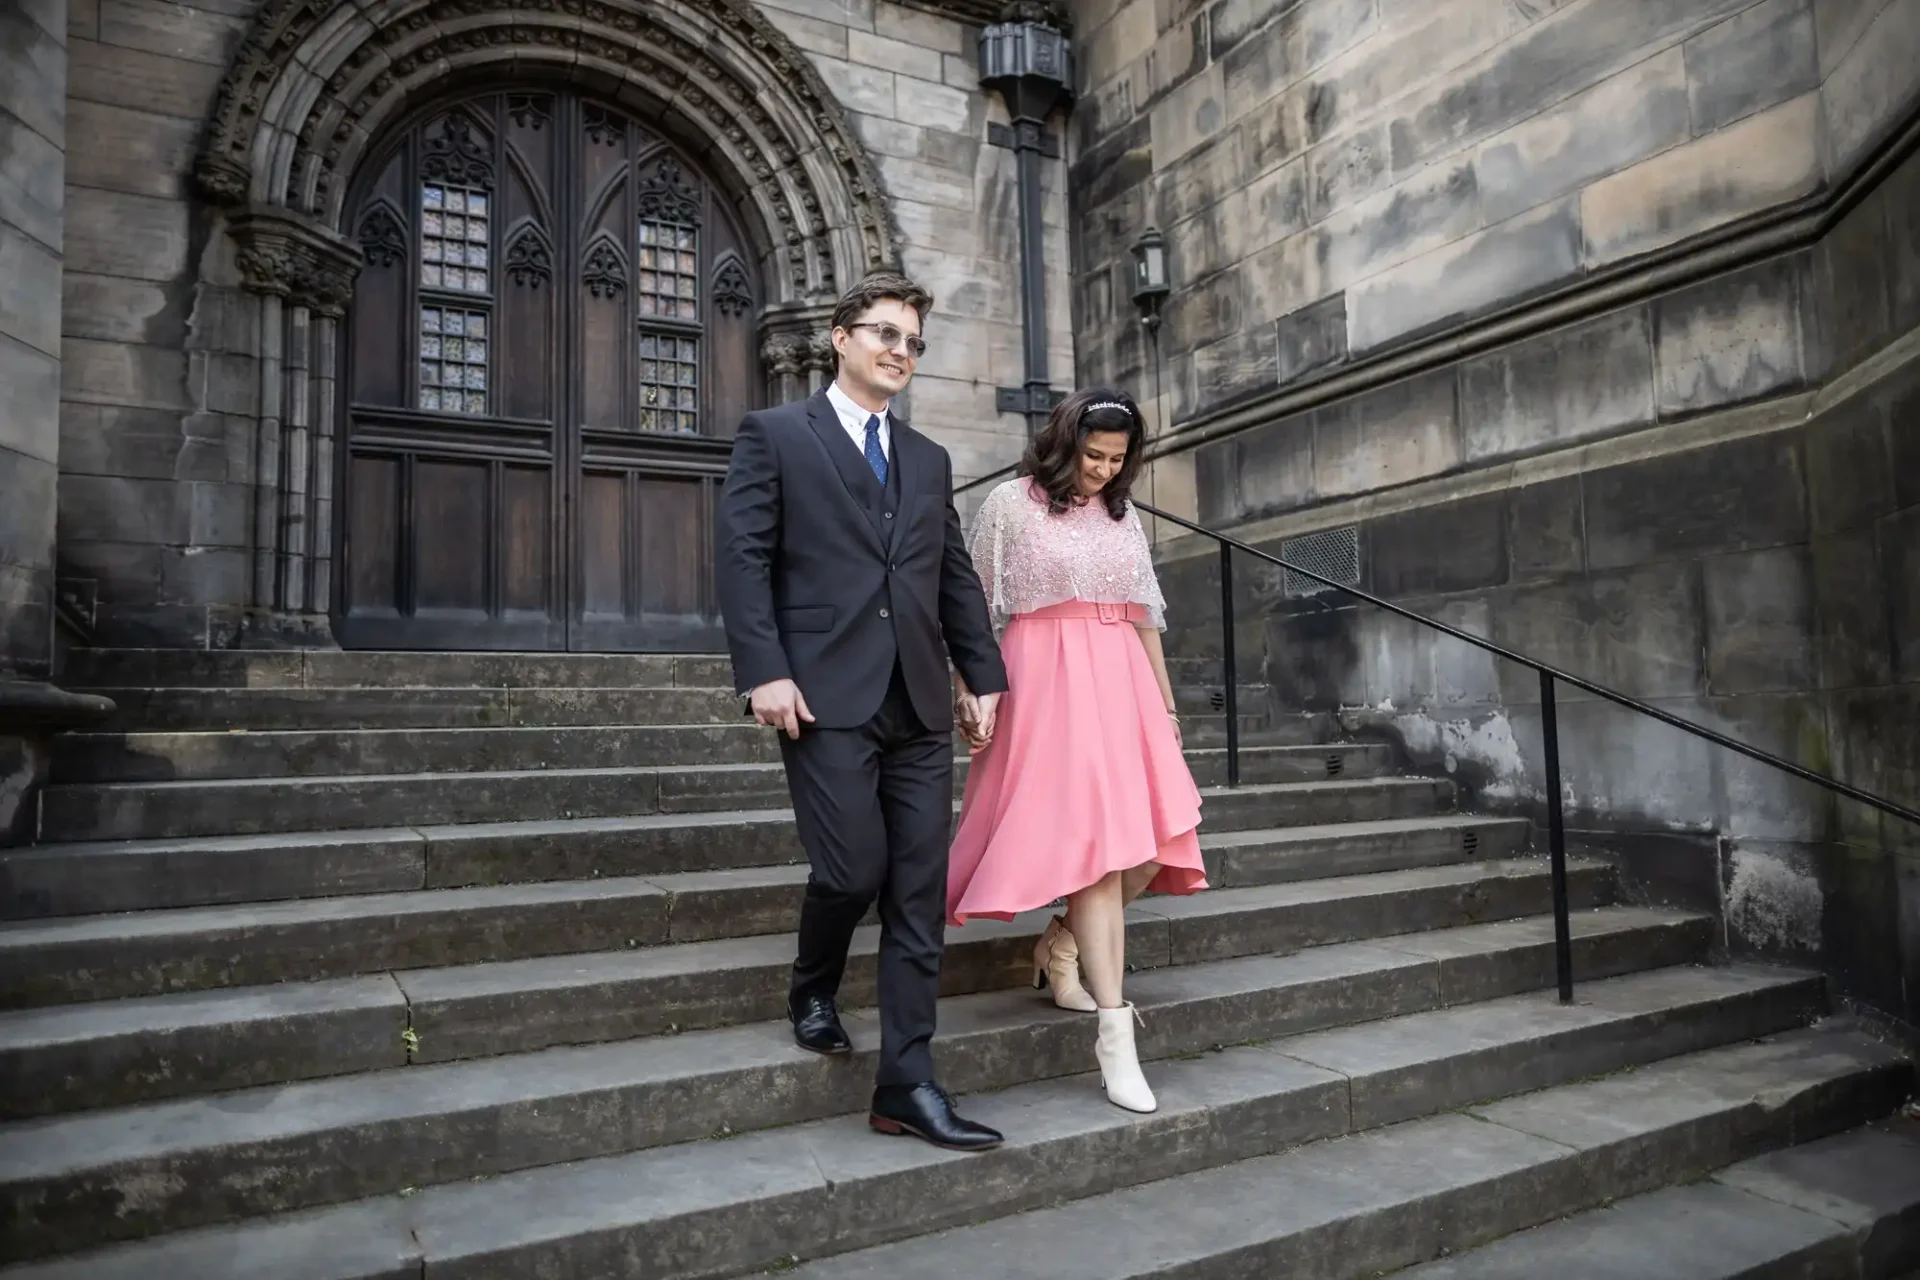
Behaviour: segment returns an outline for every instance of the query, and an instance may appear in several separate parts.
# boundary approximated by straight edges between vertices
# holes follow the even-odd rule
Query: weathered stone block
[[[29,129],[12,125],[0,130],[0,222],[11,224],[49,249],[59,250],[62,242],[62,214],[65,198],[63,153],[60,146]]]
[[[1197,469],[1204,523],[1277,512],[1304,506],[1317,496],[1313,468],[1313,415],[1300,414],[1200,449]]]
[[[50,464],[58,460],[58,409],[61,392],[61,360],[9,337],[0,336],[0,446]]]
[[[1372,0],[1302,0],[1256,39],[1244,40],[1224,52],[1216,35],[1214,53],[1225,70],[1225,86],[1236,115],[1261,102],[1371,35],[1378,27],[1378,16]],[[1227,13],[1229,36],[1234,30],[1233,14]]]
[[[158,599],[163,604],[215,604],[244,605],[249,601],[252,578],[252,553],[247,550],[231,548],[183,547],[162,549],[160,559],[162,574]]]
[[[1912,733],[1912,726],[1920,721],[1920,685],[1909,683],[1849,691],[1831,698],[1836,755],[1835,768],[1837,775],[1869,792],[1908,803],[1920,792],[1920,736]],[[1920,830],[1897,818],[1842,801],[1843,835],[1849,842],[1898,854],[1909,865],[1920,861]]]
[[[1685,557],[1804,542],[1808,535],[1801,446],[1794,433],[1774,433],[1648,459],[1584,475],[1588,563],[1597,570]]]
[[[1814,11],[1820,76],[1825,79],[1852,49],[1873,18],[1884,8],[1889,0],[1815,0]]]
[[[1488,139],[1474,155],[1482,208],[1488,222],[1497,222],[1572,191],[1686,140],[1690,136],[1684,56],[1673,48],[1615,74],[1570,99]]]
[[[1272,328],[1265,324],[1256,324],[1216,343],[1196,349],[1193,354],[1193,373],[1196,383],[1195,411],[1225,405],[1275,385],[1276,357]]]
[[[769,6],[764,11],[767,18],[802,50],[838,60],[849,60],[848,29],[845,25]]]
[[[12,226],[0,221],[0,333],[58,360],[60,352],[60,284],[61,264],[57,252]]]
[[[1503,491],[1397,513],[1368,521],[1364,535],[1373,593],[1393,599],[1409,596],[1443,594],[1502,585],[1507,581],[1509,564],[1507,498]]]
[[[1698,562],[1678,562],[1592,576],[1556,585],[1514,590],[1494,609],[1492,638],[1501,645],[1594,682],[1640,698],[1688,697],[1703,691],[1705,632]],[[1533,672],[1503,663],[1501,677],[1504,699],[1515,704],[1538,703],[1538,680]],[[1560,694],[1571,703],[1591,696],[1565,689]]]
[[[1220,64],[1216,63],[1203,74],[1196,76],[1168,94],[1149,114],[1152,163],[1158,168],[1182,157],[1222,131],[1228,122],[1228,98]]]
[[[109,44],[144,50],[225,67],[246,29],[246,19],[221,13],[212,7],[186,7],[159,0],[100,0],[100,40]]]
[[[1307,711],[1331,711],[1343,706],[1365,705],[1367,697],[1367,673],[1360,646],[1360,619],[1353,607],[1268,618],[1266,630],[1266,676],[1269,684],[1285,690],[1289,708]]]
[[[1920,0],[1890,0],[1827,78],[1821,98],[1825,122],[1826,157],[1830,172],[1841,173],[1884,136],[1920,92],[1912,71],[1920,62]]]
[[[1713,0],[1685,6],[1660,0],[1630,0],[1626,3],[1569,6],[1533,25],[1461,76],[1446,77],[1410,96],[1392,125],[1394,171],[1404,173],[1528,118],[1586,86],[1596,84],[1612,70],[1639,62],[1648,52],[1745,5],[1748,0]]]
[[[840,105],[849,110],[889,118],[896,118],[895,78],[890,71],[864,66],[810,52],[809,57]]]
[[[186,273],[189,250],[189,207],[186,202],[80,188],[69,189],[65,225],[65,262],[70,270],[161,282],[179,279]]]
[[[1830,689],[1882,685],[1891,682],[1893,645],[1879,562],[1877,542],[1872,529],[1857,529],[1813,541],[1812,548],[1820,687]]]
[[[1286,315],[1326,296],[1320,253],[1327,244],[1326,237],[1314,230],[1284,239],[1246,257],[1243,269],[1249,315],[1265,318]]]
[[[1816,536],[1860,528],[1895,509],[1895,474],[1882,407],[1863,397],[1857,397],[1814,419],[1806,429],[1807,468],[1810,526]]]
[[[1338,294],[1279,318],[1277,325],[1277,382],[1285,385],[1346,362],[1347,356],[1347,322],[1344,294]]]
[[[1152,206],[1157,224],[1167,229],[1218,203],[1226,193],[1238,189],[1251,169],[1246,147],[1246,135],[1240,127],[1232,127],[1173,163],[1159,162],[1152,176]],[[1170,247],[1177,248],[1178,240],[1170,236]]]
[[[1249,237],[1255,228],[1247,215],[1246,191],[1242,189],[1229,192],[1221,201],[1204,209],[1194,217],[1171,228],[1168,236],[1169,278],[1179,282],[1198,280],[1240,263],[1249,256]]]
[[[1649,159],[1584,189],[1579,208],[1586,239],[1586,259],[1589,266],[1631,258],[1814,191],[1824,178],[1819,152],[1819,95],[1810,93]]]
[[[1124,68],[1143,56],[1152,48],[1160,32],[1153,0],[1130,0],[1116,8],[1111,17],[1097,26],[1085,28],[1077,50],[1078,62],[1077,73],[1085,85],[1098,85],[1119,76]]]
[[[896,76],[896,100],[895,113],[901,121],[956,134],[978,132],[985,115],[985,99],[977,92],[971,93],[936,82],[918,80],[902,72]],[[971,170],[973,161],[970,156],[966,167]]]
[[[1453,371],[1442,368],[1321,409],[1315,412],[1314,443],[1315,491],[1322,497],[1362,493],[1438,474],[1458,466],[1462,458]]]
[[[898,3],[877,4],[873,11],[873,30],[880,35],[945,54],[966,56],[973,53],[972,31],[967,25],[935,14],[904,7]]]
[[[1920,153],[1916,153],[1899,166],[1884,182],[1878,194],[1886,207],[1890,238],[1888,257],[1884,265],[1890,290],[1891,321],[1893,332],[1904,332],[1920,326]]]
[[[975,188],[971,177],[919,161],[883,155],[874,158],[882,179],[890,191],[911,199],[952,209],[969,210],[975,208]]]
[[[1684,42],[1688,95],[1694,132],[1702,135],[1740,118],[1817,88],[1820,81],[1812,0],[1765,0]]]
[[[184,352],[164,348],[68,338],[63,345],[62,393],[70,400],[137,407],[188,409],[187,392],[187,362]]]
[[[1903,507],[1920,505],[1920,369],[1911,369],[1897,379],[1899,384],[1889,389],[1886,407],[1895,504]]]
[[[56,464],[0,447],[0,491],[4,491],[7,500],[0,504],[0,563],[31,569],[49,570],[53,567],[58,470]],[[5,651],[0,649],[0,666],[5,664]]]
[[[61,536],[133,544],[155,544],[182,547],[245,547],[249,542],[253,496],[251,486],[240,484],[198,483],[67,474],[61,480]]]
[[[1512,456],[1627,429],[1654,421],[1651,334],[1646,310],[1635,308],[1525,341],[1460,366],[1460,412],[1467,459],[1477,461]]]
[[[1701,563],[1705,590],[1708,692],[1717,695],[1807,689],[1815,686],[1813,562],[1809,548],[1796,545],[1708,558]]]
[[[186,292],[179,284],[165,284],[69,271],[62,277],[63,293],[60,320],[68,337],[177,347],[187,340]]]
[[[1389,190],[1341,211],[1315,229],[1318,278],[1314,281],[1316,294],[1334,291],[1459,240],[1482,225],[1477,178],[1471,162],[1433,165]]]
[[[67,60],[63,35],[50,32],[21,5],[13,4],[0,11],[0,49],[5,49],[5,74],[0,77],[0,108],[48,141],[59,141],[65,138]]]
[[[222,420],[213,417],[214,435],[196,434],[190,427],[195,417],[174,411],[133,409],[69,403],[61,407],[61,469],[72,475],[118,476],[160,480],[221,481],[246,479],[245,471],[235,469]]]
[[[1243,292],[1239,270],[1230,269],[1214,274],[1200,284],[1172,294],[1165,309],[1160,339],[1169,351],[1187,351],[1219,341],[1238,332],[1243,324]]]
[[[1309,151],[1304,158],[1311,174],[1309,185],[1312,216],[1317,219],[1382,190],[1391,180],[1390,142],[1385,122],[1362,127]],[[1315,97],[1310,100],[1310,107],[1323,100]]]
[[[1442,324],[1521,297],[1574,274],[1580,266],[1580,222],[1572,200],[1549,205],[1426,254],[1357,285],[1348,291],[1349,347],[1356,353],[1369,351]]]
[[[1803,782],[1766,763],[1731,752],[1719,751],[1716,756],[1721,831],[1737,840],[1824,841],[1834,834],[1834,810],[1831,795],[1814,784]],[[1731,738],[1822,773],[1832,766],[1825,710],[1817,693],[1776,693],[1709,700],[1707,726]]]
[[[922,81],[943,89],[941,51],[903,40],[859,30],[849,30],[847,34],[847,59],[856,65],[887,70]],[[910,93],[919,93],[921,86],[914,86]]]
[[[1820,337],[1824,340],[1823,360],[1811,372],[1842,373],[1885,344],[1889,337],[1891,308],[1887,208],[1878,190],[1853,208],[1819,243],[1813,257]]]
[[[920,128],[923,158],[930,164],[964,173],[974,171],[977,167],[980,149],[983,144],[979,138],[934,127]],[[1061,243],[1057,247],[1049,243],[1046,250],[1046,260],[1052,264],[1069,260],[1064,235],[1057,235],[1057,229],[1043,221],[1044,238],[1051,242],[1057,236]]]
[[[1583,492],[1579,476],[1570,476],[1508,490],[1508,544],[1511,561],[1511,581],[1522,582],[1535,579],[1566,577],[1583,571],[1585,563]]]
[[[1881,521],[1878,527],[1883,578],[1882,593],[1890,616],[1895,679],[1905,682],[1920,681],[1920,507],[1910,507]]]
[[[1665,419],[1775,394],[1806,384],[1807,358],[1802,344],[1801,308],[1807,262],[1804,254],[1774,259],[1716,278],[1657,300],[1653,305],[1659,413]]]
[[[200,120],[211,112],[225,64],[193,60],[146,49],[99,43],[95,37],[70,42],[69,91],[71,99],[130,108],[188,120]]]
[[[182,198],[204,126],[203,120],[161,115],[76,100],[69,111],[68,127],[73,137],[86,139],[85,145],[70,147],[67,162],[68,181],[75,185],[171,199]],[[139,157],[138,164],[126,163],[129,157]]]

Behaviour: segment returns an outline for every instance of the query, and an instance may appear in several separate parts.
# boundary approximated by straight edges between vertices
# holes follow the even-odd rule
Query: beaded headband
[[[1131,414],[1132,410],[1130,406],[1124,403],[1115,401],[1104,401],[1088,405],[1082,413],[1091,413],[1098,410],[1115,409]]]

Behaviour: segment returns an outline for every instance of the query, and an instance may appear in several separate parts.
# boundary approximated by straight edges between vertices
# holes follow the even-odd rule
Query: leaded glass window
[[[490,202],[487,192],[441,183],[425,183],[422,188],[421,282],[424,287],[484,295],[489,290],[490,259]]]
[[[698,342],[696,338],[659,335],[642,331],[639,340],[639,380],[642,397],[640,429],[679,433],[698,432]]]
[[[639,225],[639,266],[638,307],[641,315],[695,322],[699,320],[697,231],[694,227],[643,219]]]
[[[485,313],[432,305],[420,307],[419,407],[424,410],[484,416],[488,411],[488,325]]]

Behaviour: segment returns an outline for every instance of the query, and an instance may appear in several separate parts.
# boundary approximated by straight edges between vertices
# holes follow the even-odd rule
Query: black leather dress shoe
[[[833,998],[822,995],[810,995],[789,1001],[789,1013],[793,1024],[795,1041],[803,1048],[816,1053],[831,1055],[843,1055],[852,1052],[852,1044],[840,1021]]]
[[[982,1151],[1001,1145],[1004,1135],[989,1127],[960,1117],[954,1110],[952,1098],[936,1083],[924,1082],[917,1084],[877,1085],[870,1112],[870,1127],[879,1132],[893,1135],[912,1134],[942,1148],[960,1151]]]

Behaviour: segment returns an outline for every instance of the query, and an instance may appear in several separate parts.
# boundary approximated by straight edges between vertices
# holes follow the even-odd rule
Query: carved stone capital
[[[809,353],[811,358],[811,367],[825,374],[832,374],[836,366],[836,354],[830,330],[816,330],[808,340]]]
[[[279,297],[314,310],[318,314],[337,318],[344,315],[364,256],[356,245],[310,220],[283,209],[255,207],[232,217],[228,228],[239,246],[237,257],[245,286],[253,292]]]
[[[798,376],[806,367],[809,353],[807,340],[801,334],[779,333],[766,337],[761,348],[761,357],[769,371],[778,376]]]

